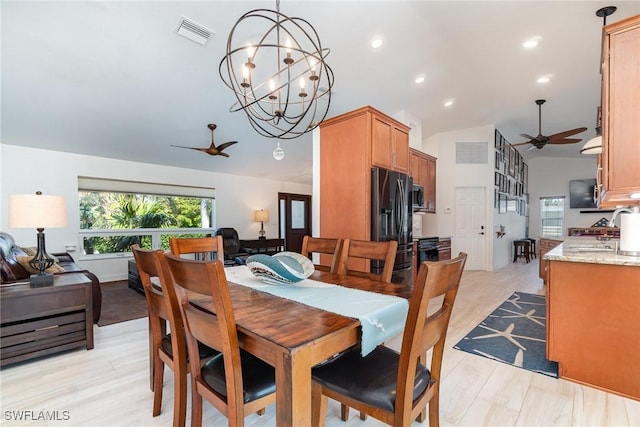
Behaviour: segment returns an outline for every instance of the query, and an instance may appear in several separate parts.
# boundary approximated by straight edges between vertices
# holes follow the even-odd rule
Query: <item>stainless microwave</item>
[[[424,192],[424,188],[422,186],[415,184],[413,184],[412,191],[412,201],[413,209],[421,209],[425,208]]]

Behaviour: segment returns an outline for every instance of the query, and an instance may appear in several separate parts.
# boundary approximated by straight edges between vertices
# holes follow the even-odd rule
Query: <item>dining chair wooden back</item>
[[[390,283],[391,279],[398,245],[397,241],[369,241],[349,239],[345,239],[341,251],[341,256],[337,270],[338,274],[347,274],[356,276],[369,278]],[[384,263],[381,273],[367,272],[349,269],[349,260],[354,258],[383,261]]]
[[[170,280],[170,273],[166,264],[162,260],[163,250],[143,250],[136,243],[132,249],[139,275],[144,291],[149,313],[149,324],[150,370],[151,388],[154,393],[153,416],[159,415],[161,411],[163,386],[164,366],[168,366],[174,373],[174,412],[173,423],[174,427],[185,426],[187,389],[187,351],[182,318],[177,304],[171,304],[168,300],[171,293],[173,299],[177,300],[172,287],[166,285]],[[171,333],[167,334],[166,325],[168,321]]]
[[[275,402],[275,371],[272,366],[245,351],[240,349],[234,312],[222,260],[206,261],[189,260],[173,255],[165,255],[172,277],[172,284],[176,287],[182,317],[185,327],[187,344],[190,360],[192,404],[192,427],[202,426],[202,397],[206,399],[228,418],[229,425],[242,426],[246,415],[253,412],[260,411],[266,406]],[[213,357],[200,366],[197,348],[198,341],[218,350],[222,353]],[[206,312],[189,304],[189,297],[203,297],[212,298],[215,314]]]
[[[189,238],[170,237],[169,241],[171,253],[175,255],[193,254],[195,260],[210,260],[217,259],[224,260],[224,253],[222,236],[207,236],[209,237]]]
[[[306,235],[303,238],[301,254],[310,258],[313,253],[317,253],[323,255],[328,255],[332,256],[330,265],[325,265],[321,259],[319,264],[314,264],[316,270],[332,272],[337,272],[343,241],[341,238],[327,238],[313,237]]]
[[[329,397],[393,426],[408,426],[415,420],[424,421],[427,402],[429,406],[429,427],[437,427],[439,423],[439,390],[442,361],[447,330],[467,255],[461,252],[455,259],[436,262],[425,261],[420,266],[417,279],[409,303],[409,309],[403,334],[400,353],[384,346],[379,346],[363,358],[358,348],[347,351],[332,361],[313,370],[312,402],[312,421],[315,426],[323,425],[326,412],[326,402]],[[425,366],[427,350],[432,352],[430,369]]]

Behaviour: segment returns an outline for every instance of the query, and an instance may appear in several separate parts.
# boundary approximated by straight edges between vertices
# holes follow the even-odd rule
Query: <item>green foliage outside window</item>
[[[80,228],[84,230],[125,230],[171,228],[175,229],[202,228],[210,227],[213,205],[212,200],[193,197],[187,197],[152,195],[106,192],[89,192],[79,191]],[[128,252],[132,244],[137,244],[144,248],[151,248],[151,235],[140,234],[139,235],[105,236],[85,237],[83,245],[85,254]],[[161,247],[168,250],[168,243],[169,235],[161,235]],[[199,237],[203,233],[187,233],[180,236]]]

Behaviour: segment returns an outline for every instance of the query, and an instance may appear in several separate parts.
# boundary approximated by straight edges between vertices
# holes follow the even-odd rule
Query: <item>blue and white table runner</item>
[[[361,354],[364,356],[381,344],[399,334],[403,331],[408,310],[408,302],[405,298],[365,291],[317,281],[308,278],[292,285],[274,285],[268,284],[254,276],[247,266],[225,267],[227,280],[234,283],[269,293],[273,295],[344,316],[358,319],[361,324],[362,333],[361,342]]]

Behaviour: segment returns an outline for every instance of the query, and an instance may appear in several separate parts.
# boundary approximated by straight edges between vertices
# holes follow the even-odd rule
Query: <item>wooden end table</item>
[[[3,366],[79,347],[94,348],[93,331],[93,311],[91,281],[82,273],[55,274],[53,286],[31,287],[28,282],[0,286],[0,366]]]

